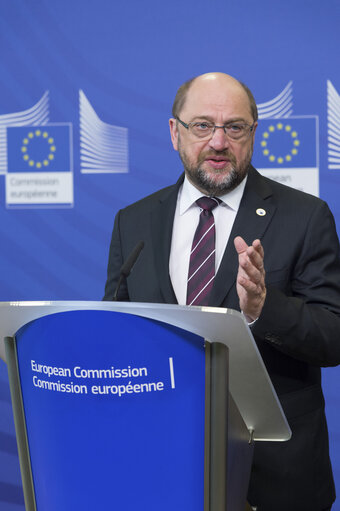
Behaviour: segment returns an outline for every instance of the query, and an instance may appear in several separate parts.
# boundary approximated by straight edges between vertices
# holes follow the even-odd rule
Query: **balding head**
[[[254,122],[256,122],[258,118],[257,106],[254,98],[249,88],[244,84],[231,76],[224,73],[215,72],[213,73],[207,73],[189,80],[182,85],[178,90],[173,105],[172,112],[173,118],[179,118],[189,95],[197,90],[203,94],[206,89],[207,92],[217,86],[220,88],[221,93],[226,96],[230,95],[230,93],[239,95],[241,100],[243,100],[248,103],[249,111]]]

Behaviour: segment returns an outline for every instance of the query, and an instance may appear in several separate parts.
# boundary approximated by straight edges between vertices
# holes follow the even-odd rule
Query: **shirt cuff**
[[[245,318],[247,322],[247,324],[250,328],[257,322],[258,318],[257,318],[254,320],[250,322],[248,321],[246,316],[243,312],[242,310],[241,313],[243,315],[244,315]]]

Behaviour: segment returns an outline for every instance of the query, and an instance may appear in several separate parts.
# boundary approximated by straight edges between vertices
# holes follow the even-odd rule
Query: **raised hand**
[[[239,264],[236,287],[239,299],[240,308],[246,317],[247,321],[251,322],[257,319],[260,315],[265,301],[266,295],[264,260],[264,251],[262,246],[260,240],[256,239],[249,247],[242,237],[239,236],[234,239],[234,245],[238,254]]]

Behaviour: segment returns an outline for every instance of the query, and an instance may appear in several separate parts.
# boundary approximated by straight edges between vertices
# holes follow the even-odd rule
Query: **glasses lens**
[[[201,123],[194,123],[189,125],[189,127],[193,135],[199,138],[203,138],[211,136],[212,132],[213,132],[214,126],[212,123],[203,122]]]
[[[248,126],[244,124],[230,124],[232,125],[227,125],[225,126],[227,134],[229,138],[237,140],[242,138],[247,134],[248,130]]]

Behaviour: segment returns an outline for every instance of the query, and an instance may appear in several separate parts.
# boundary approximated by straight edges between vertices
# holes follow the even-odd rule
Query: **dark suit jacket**
[[[330,366],[340,363],[340,271],[339,246],[333,218],[326,204],[321,200],[264,178],[251,167],[241,203],[224,256],[214,282],[209,305],[240,309],[235,284],[238,260],[233,244],[234,236],[241,235],[249,245],[256,238],[261,239],[265,253],[267,296],[261,316],[252,328],[254,336],[293,432],[292,440],[282,443],[260,443],[256,445],[248,498],[253,505],[259,506],[259,511],[319,511],[331,505],[334,499],[334,486],[328,452],[328,438],[321,384],[320,366]],[[178,190],[183,180],[183,175],[178,182],[120,211],[116,216],[110,249],[107,280],[104,299],[112,300],[121,265],[139,240],[144,240],[145,246],[131,274],[121,289],[119,299],[155,303],[177,303],[169,276],[169,259],[172,228]],[[267,213],[262,217],[255,212],[260,207]]]

